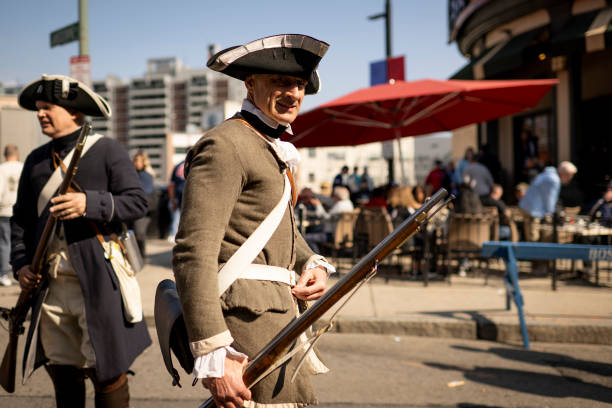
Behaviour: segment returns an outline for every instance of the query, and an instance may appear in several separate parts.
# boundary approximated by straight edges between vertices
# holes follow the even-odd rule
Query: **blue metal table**
[[[506,264],[506,272],[504,276],[506,287],[506,309],[510,310],[511,305],[513,299],[518,311],[521,332],[525,349],[530,347],[523,309],[523,299],[518,280],[518,269],[517,260],[534,260],[577,259],[592,261],[612,261],[612,246],[596,245],[563,244],[532,242],[490,241],[483,244],[481,255],[486,258],[494,257],[503,259]]]

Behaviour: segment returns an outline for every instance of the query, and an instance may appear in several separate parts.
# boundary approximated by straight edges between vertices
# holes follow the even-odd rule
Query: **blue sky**
[[[384,0],[309,0],[305,1],[191,0],[89,0],[90,52],[92,64],[92,79],[99,79],[111,73],[126,80],[145,73],[147,58],[177,56],[188,66],[201,67],[205,65],[208,44],[215,43],[222,48],[243,43],[268,35],[283,33],[304,33],[329,43],[331,47],[319,66],[323,87],[320,93],[306,98],[303,107],[309,109],[356,89],[369,85],[369,63],[385,57],[384,23],[382,19],[371,21],[366,17],[384,11]],[[0,83],[26,83],[43,74],[69,74],[69,57],[79,54],[77,42],[52,48],[49,45],[49,33],[78,20],[78,0],[55,0],[51,1],[29,0],[4,0],[0,6]],[[446,79],[465,63],[455,44],[447,44],[447,0],[392,0],[392,50],[394,55],[405,55],[407,80],[427,78]]]

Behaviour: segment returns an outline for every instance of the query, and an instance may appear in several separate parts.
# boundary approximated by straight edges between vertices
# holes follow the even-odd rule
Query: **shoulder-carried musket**
[[[446,190],[440,189],[417,210],[355,265],[349,272],[332,287],[315,303],[281,330],[248,364],[243,374],[243,381],[249,389],[287,357],[287,352],[299,337],[339,301],[373,275],[379,262],[425,226],[428,220],[432,217],[451,200],[453,196],[445,200],[448,194]],[[173,379],[173,385],[180,385],[178,373],[171,363],[170,349],[172,349],[182,367],[190,374],[193,369],[193,358],[189,349],[186,331],[174,282],[170,280],[164,280],[158,286],[155,303],[155,317],[159,340],[165,364]],[[214,400],[210,398],[199,407],[210,408],[215,406]]]
[[[0,384],[9,394],[15,391],[17,348],[19,337],[24,331],[23,324],[36,296],[44,285],[41,280],[37,286],[29,290],[22,290],[15,306],[10,309],[0,308],[1,316],[9,322],[9,341],[0,368]],[[45,256],[57,222],[57,217],[49,215],[34,254],[31,264],[32,271],[41,279],[45,279],[43,272]],[[71,159],[62,182],[56,195],[61,195],[66,193],[77,170],[86,139],[91,129],[91,124],[85,123],[81,130]]]

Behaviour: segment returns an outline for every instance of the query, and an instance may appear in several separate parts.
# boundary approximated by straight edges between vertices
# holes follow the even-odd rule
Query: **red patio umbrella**
[[[515,113],[536,105],[552,86],[559,82],[554,79],[532,80],[485,80],[481,81],[461,80],[439,80],[426,79],[411,82],[399,81],[370,87],[358,90],[324,104],[299,116],[292,125],[294,136],[287,140],[298,147],[349,146],[450,130],[470,124],[482,122]]]

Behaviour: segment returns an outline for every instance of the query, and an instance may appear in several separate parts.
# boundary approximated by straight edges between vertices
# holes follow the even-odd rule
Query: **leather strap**
[[[288,165],[286,169],[285,169],[290,181],[292,193],[292,204],[294,208],[297,203],[297,192],[293,175]],[[235,117],[231,120],[237,120],[242,122],[254,131],[261,137],[269,144],[274,147],[274,144],[268,140],[265,136],[250,124],[249,122],[242,118],[238,117]]]

